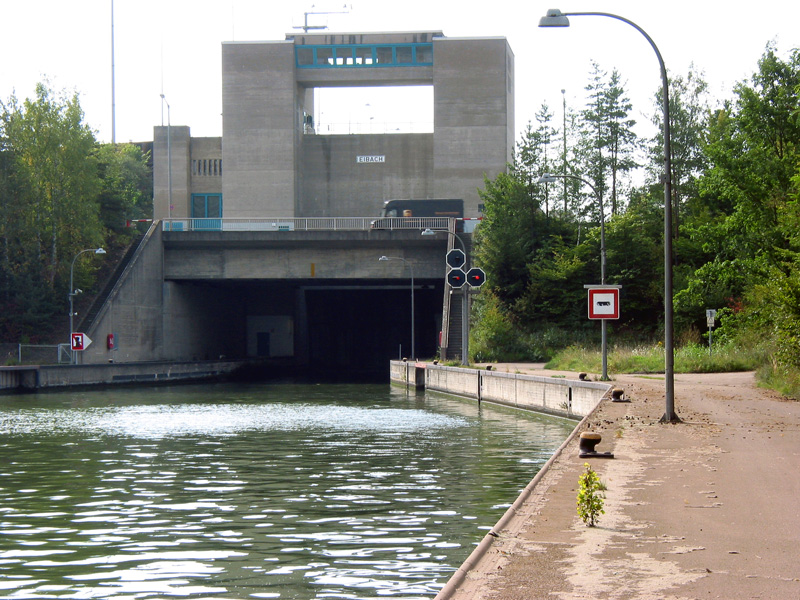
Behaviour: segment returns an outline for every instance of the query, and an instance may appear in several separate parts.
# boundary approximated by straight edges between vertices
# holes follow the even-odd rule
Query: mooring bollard
[[[587,432],[582,432],[580,435],[579,448],[579,457],[584,458],[594,457],[601,458],[614,458],[613,454],[609,452],[599,452],[595,451],[596,445],[601,441],[602,437],[599,433]]]
[[[620,388],[613,388],[611,394],[612,398],[612,402],[628,402],[624,395],[624,390]]]
[[[595,446],[600,442],[602,438],[600,434],[596,433],[588,432],[582,432],[580,435],[580,441],[579,446],[581,453],[590,452],[595,452]]]

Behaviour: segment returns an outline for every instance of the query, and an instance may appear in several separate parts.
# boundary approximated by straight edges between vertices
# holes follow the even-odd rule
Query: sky
[[[800,45],[800,2],[768,1],[755,5],[737,0],[673,0],[669,2],[623,0],[559,2],[555,0],[496,0],[492,2],[436,0],[355,0],[349,1],[301,0],[114,0],[114,66],[112,70],[111,0],[0,0],[0,19],[4,23],[0,43],[0,100],[33,98],[37,82],[47,81],[53,90],[78,93],[86,121],[103,143],[112,140],[112,71],[115,79],[115,133],[117,142],[153,140],[153,127],[160,124],[189,125],[194,137],[222,135],[221,44],[225,41],[284,40],[287,33],[301,33],[305,12],[330,12],[308,16],[308,25],[327,25],[329,32],[442,31],[446,37],[506,37],[515,57],[515,126],[520,133],[546,103],[560,124],[563,99],[573,110],[583,108],[592,60],[608,73],[617,68],[631,100],[641,136],[656,133],[650,117],[658,111],[653,96],[662,84],[656,55],[643,35],[629,25],[612,18],[592,16],[570,17],[570,28],[547,29],[536,27],[548,8],[559,8],[564,12],[603,12],[623,16],[645,30],[657,46],[671,75],[686,75],[691,65],[705,76],[712,97],[720,101],[732,98],[733,85],[751,78],[768,42],[774,41],[782,58]],[[378,97],[365,90],[352,90],[345,100],[319,102],[321,106],[339,109],[336,120],[387,121],[429,119],[425,110],[406,115],[419,97],[409,100],[399,93]],[[168,115],[161,93],[169,105]]]

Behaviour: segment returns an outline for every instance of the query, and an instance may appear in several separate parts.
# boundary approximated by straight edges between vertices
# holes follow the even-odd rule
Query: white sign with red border
[[[619,286],[585,286],[588,290],[588,317],[590,320],[595,319],[619,319],[620,315],[619,290]]]
[[[82,351],[86,349],[93,342],[86,334],[79,332],[73,332],[71,335],[71,351]]]

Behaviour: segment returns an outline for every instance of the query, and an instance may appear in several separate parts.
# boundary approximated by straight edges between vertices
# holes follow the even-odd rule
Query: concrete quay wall
[[[152,362],[75,365],[43,365],[12,367],[0,367],[0,393],[14,393],[80,386],[92,386],[152,383],[165,383],[182,381],[211,379],[224,377],[243,365],[243,361],[202,361],[200,362]]]
[[[493,371],[434,365],[429,363],[390,361],[390,378],[393,383],[467,397],[481,401],[486,401],[578,420],[588,415],[611,389],[611,385],[606,383],[507,373]]]

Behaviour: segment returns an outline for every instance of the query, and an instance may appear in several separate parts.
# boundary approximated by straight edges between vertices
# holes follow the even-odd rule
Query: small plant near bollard
[[[607,489],[604,483],[600,480],[598,475],[591,467],[589,463],[584,464],[586,471],[579,478],[579,489],[577,499],[577,512],[585,524],[590,527],[594,527],[598,520],[600,515],[605,513],[603,508],[605,496],[603,492]]]

